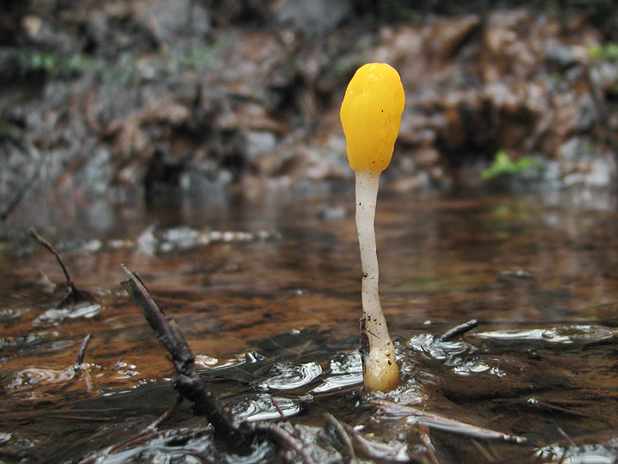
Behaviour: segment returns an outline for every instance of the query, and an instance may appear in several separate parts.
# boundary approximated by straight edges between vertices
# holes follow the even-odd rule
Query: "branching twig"
[[[368,439],[360,434],[351,426],[343,422],[339,422],[340,426],[342,427],[349,438],[354,452],[353,456],[357,456],[374,461],[387,461],[401,462],[403,458],[409,458],[408,448],[406,444],[395,445],[382,443]],[[355,462],[356,458],[350,461]]]
[[[352,441],[346,431],[345,427],[330,413],[325,414],[326,426],[331,429],[343,446],[343,450],[339,450],[342,455],[344,464],[355,461],[357,459]]]
[[[154,300],[146,287],[138,276],[123,266],[129,276],[128,280],[121,283],[140,310],[155,332],[159,340],[170,354],[178,376],[174,381],[173,385],[180,395],[192,402],[194,414],[205,416],[215,429],[215,439],[231,453],[242,455],[249,454],[259,437],[254,427],[248,422],[235,420],[221,404],[208,387],[199,377],[192,352],[174,321],[163,313]]]
[[[87,292],[78,290],[68,271],[54,247],[46,240],[38,234],[38,232],[33,228],[29,228],[28,233],[32,239],[45,248],[54,255],[60,266],[66,278],[66,284],[68,288],[68,292],[58,305],[60,308],[70,299],[74,306],[85,301],[90,301],[94,298]]]
[[[67,281],[67,285],[72,289],[76,287],[69,273],[64,264],[60,258],[58,253],[55,249],[49,242],[39,235],[35,228],[30,228],[28,231],[30,237],[34,239],[37,243],[41,245],[45,248],[51,253],[55,256],[64,274]]]
[[[307,453],[302,443],[281,427],[276,424],[268,423],[260,424],[259,428],[266,432],[271,440],[278,443],[282,448],[294,451],[304,464],[315,464],[315,461]]]

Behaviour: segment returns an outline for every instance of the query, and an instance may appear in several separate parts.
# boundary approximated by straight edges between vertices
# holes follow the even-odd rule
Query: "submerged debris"
[[[459,421],[442,415],[424,411],[418,408],[382,400],[377,400],[373,402],[378,405],[382,413],[392,417],[406,417],[406,423],[411,425],[420,424],[424,424],[430,427],[454,433],[487,440],[500,440],[522,444],[527,442],[526,438],[503,433]]]
[[[328,414],[323,428],[310,428],[290,423],[286,414],[289,408],[283,409],[274,397],[269,398],[282,424],[268,423],[259,420],[268,417],[261,413],[250,422],[235,415],[225,408],[198,375],[193,355],[176,324],[161,311],[139,277],[125,268],[130,278],[122,284],[141,311],[171,356],[178,375],[172,382],[181,397],[191,400],[194,413],[205,416],[213,427],[212,437],[215,445],[233,455],[242,455],[251,461],[256,453],[263,454],[267,442],[274,444],[282,457],[288,453],[294,453],[299,461],[306,464],[317,462],[348,462],[358,456],[368,459],[389,462],[409,462],[411,455],[408,446],[403,442],[383,444],[363,436],[354,429]],[[414,407],[394,403],[384,400],[375,400],[383,414],[400,417],[407,417],[407,424],[419,424],[446,431],[485,440],[500,440],[517,444],[525,443],[526,439],[461,422],[438,414],[426,412]],[[285,370],[285,378],[280,379],[262,370],[258,371],[269,376],[261,388],[267,391],[295,390],[302,386],[289,378],[295,369],[280,367]],[[477,325],[475,320],[451,330],[447,338],[451,338]],[[178,431],[176,438],[186,443],[188,438],[195,435],[195,431]],[[308,384],[323,371],[318,364],[313,362],[316,373],[303,381]],[[134,442],[134,438],[115,449],[114,455]],[[166,419],[177,407],[178,399],[165,416]],[[156,433],[146,440],[157,440],[164,436]],[[317,435],[327,439],[326,444],[315,440]],[[82,462],[96,462],[96,455]],[[298,364],[300,370],[313,363]],[[244,415],[237,407],[234,413]],[[427,436],[426,432],[422,432],[421,437]],[[154,431],[154,425],[147,430]],[[161,424],[161,418],[155,424]]]

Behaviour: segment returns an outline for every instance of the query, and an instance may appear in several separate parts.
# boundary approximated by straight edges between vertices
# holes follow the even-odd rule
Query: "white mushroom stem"
[[[364,323],[361,324],[361,335],[363,342],[363,366],[364,384],[367,391],[390,391],[400,383],[399,373],[394,350],[380,302],[378,289],[379,283],[379,269],[378,265],[374,223],[378,189],[379,185],[380,171],[362,170],[356,170],[356,219],[360,250],[362,270],[362,302]]]

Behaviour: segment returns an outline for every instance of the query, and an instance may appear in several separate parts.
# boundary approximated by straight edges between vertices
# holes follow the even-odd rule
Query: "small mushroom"
[[[389,165],[393,152],[394,144],[399,132],[401,117],[405,104],[405,92],[398,72],[388,64],[370,63],[359,68],[348,85],[342,104],[340,115],[346,139],[348,159],[356,178],[356,217],[362,268],[362,297],[363,317],[361,321],[361,331],[364,387],[368,392],[380,391],[387,392],[397,387],[400,383],[399,369],[396,362],[394,350],[380,302],[378,290],[379,276],[374,224],[380,174]]]

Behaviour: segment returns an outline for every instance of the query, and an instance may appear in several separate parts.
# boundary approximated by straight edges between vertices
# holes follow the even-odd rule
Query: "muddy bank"
[[[30,200],[43,196],[83,207],[102,197],[121,203],[133,200],[144,189],[150,203],[178,190],[209,195],[238,190],[248,195],[265,188],[314,188],[317,182],[351,179],[338,113],[345,86],[358,65],[370,61],[386,61],[399,68],[408,98],[393,163],[383,176],[392,188],[402,191],[423,188],[484,185],[479,174],[489,167],[497,151],[504,150],[511,158],[532,157],[538,166],[511,181],[523,188],[558,189],[576,185],[605,188],[612,184],[615,171],[615,88],[618,70],[595,10],[567,6],[562,10],[519,8],[490,9],[471,2],[467,12],[435,9],[449,15],[436,15],[424,8],[394,17],[371,3],[339,1],[327,4],[298,1],[254,4],[186,1],[175,2],[78,2],[68,5],[42,1],[3,13],[20,26],[6,32],[0,55],[0,156],[4,167],[0,187],[0,204],[6,212],[17,193],[28,189]]]

